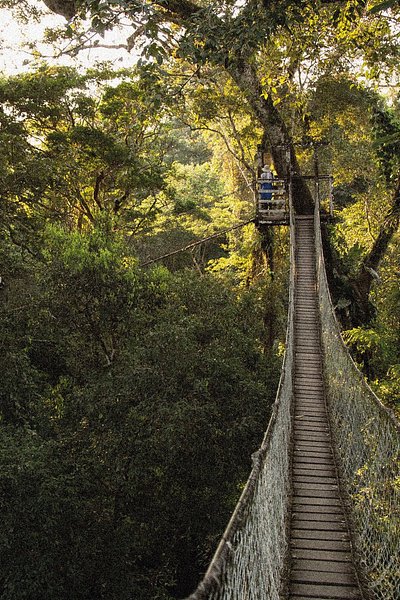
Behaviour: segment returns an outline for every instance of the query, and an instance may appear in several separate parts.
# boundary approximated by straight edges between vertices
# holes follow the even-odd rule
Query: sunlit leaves
[[[394,8],[398,4],[398,0],[386,0],[383,2],[379,2],[370,8],[369,11],[372,15],[373,14],[392,8]]]

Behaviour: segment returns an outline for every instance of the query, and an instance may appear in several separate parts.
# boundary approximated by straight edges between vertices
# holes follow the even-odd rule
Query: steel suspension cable
[[[254,222],[254,219],[251,219],[235,225],[219,232],[217,232],[199,240],[190,243],[180,248],[144,262],[139,265],[141,267],[147,266],[154,263],[191,249],[206,242],[223,236],[232,231],[236,230]]]

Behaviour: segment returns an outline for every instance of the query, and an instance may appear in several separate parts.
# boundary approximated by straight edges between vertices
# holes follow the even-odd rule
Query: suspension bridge
[[[400,524],[399,423],[368,387],[352,360],[342,340],[328,290],[322,249],[319,202],[316,197],[314,216],[295,216],[290,209],[290,259],[291,265],[286,349],[278,391],[271,418],[260,449],[254,454],[251,474],[205,576],[188,600],[400,600]]]

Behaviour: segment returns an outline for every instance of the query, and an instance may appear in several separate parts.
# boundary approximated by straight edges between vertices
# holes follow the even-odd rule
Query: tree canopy
[[[315,168],[334,177],[335,217],[323,232],[332,295],[350,349],[381,397],[390,407],[397,408],[400,396],[399,245],[399,149],[400,139],[398,3],[387,1],[203,1],[179,0],[47,1],[43,4],[65,17],[65,27],[46,32],[47,40],[72,58],[70,66],[42,61],[35,50],[31,68],[16,75],[0,75],[0,306],[2,386],[0,392],[0,498],[3,520],[0,536],[0,596],[1,600],[126,599],[179,599],[192,591],[211,556],[248,475],[252,453],[259,447],[274,400],[285,336],[288,260],[286,228],[258,231],[253,227],[255,155],[260,148],[279,176],[313,174]],[[121,45],[139,54],[136,67],[113,69],[109,63],[81,69],[72,60],[83,47],[108,45],[102,35],[120,25],[128,31]],[[29,20],[40,18],[41,2],[2,0],[0,5]],[[312,189],[298,176],[293,198],[298,213],[310,212],[313,202]]]

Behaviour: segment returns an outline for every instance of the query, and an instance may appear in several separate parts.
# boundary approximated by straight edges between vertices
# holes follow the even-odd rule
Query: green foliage
[[[10,267],[5,273],[6,288],[1,316],[3,375],[0,432],[2,531],[1,539],[1,597],[9,599],[126,598],[170,598],[188,593],[195,584],[236,501],[240,485],[250,469],[249,457],[260,443],[277,382],[278,367],[273,356],[264,354],[261,341],[262,305],[256,292],[236,294],[212,277],[186,272],[174,275],[159,267],[147,274],[138,269],[122,239],[115,236],[110,220],[102,219],[90,233],[71,232],[49,225],[43,234],[41,254],[29,268],[11,269],[14,247],[2,247]]]
[[[372,384],[379,398],[388,406],[394,410],[398,418],[400,418],[400,364],[393,364],[387,372],[386,376],[377,381]]]
[[[0,153],[2,304],[0,313],[2,386],[0,393],[0,483],[3,526],[0,536],[0,596],[6,600],[168,599],[189,594],[209,559],[250,469],[249,458],[260,442],[276,387],[279,365],[274,353],[285,325],[284,297],[287,254],[285,232],[274,233],[275,265],[268,264],[252,225],[164,261],[165,266],[146,272],[137,265],[252,216],[253,157],[258,143],[285,127],[297,142],[309,144],[297,153],[303,170],[312,170],[312,144],[319,144],[320,169],[333,174],[340,194],[336,239],[343,293],[380,231],[397,166],[398,113],[395,101],[389,109],[369,87],[395,75],[399,51],[393,28],[381,11],[390,4],[378,2],[368,13],[366,2],[286,2],[204,3],[198,10],[185,2],[174,2],[170,12],[162,2],[116,2],[50,3],[64,15],[80,14],[67,27],[65,37],[82,45],[80,18],[89,12],[94,26],[100,33],[129,16],[143,53],[142,64],[130,72],[93,69],[86,73],[43,65],[33,73],[0,80]],[[378,309],[375,323],[349,332],[349,342],[368,359],[370,373],[387,401],[394,403],[398,395],[399,334],[398,251],[394,243],[384,260],[382,280],[372,294]],[[225,67],[236,75],[254,69],[260,85],[255,92],[221,71]],[[267,123],[260,117],[269,98],[276,111]],[[344,292],[338,303],[348,309],[349,299]],[[356,76],[360,72],[370,80],[362,86]]]
[[[99,213],[105,212],[119,216],[119,228],[133,227],[145,217],[147,209],[141,209],[142,202],[163,188],[163,145],[166,141],[161,125],[162,114],[154,85],[153,95],[149,95],[134,75],[116,86],[98,81],[98,74],[94,72],[84,76],[69,68],[54,68],[43,66],[37,72],[4,79],[0,86],[0,95],[4,108],[1,114],[3,150],[0,158],[3,164],[2,191],[19,207],[20,219],[31,220],[33,203],[36,215],[46,220],[65,222],[80,229],[94,223]],[[96,86],[100,102],[95,102],[90,86]],[[125,73],[118,73],[122,78],[126,78]]]
[[[357,350],[363,353],[370,350],[376,350],[380,345],[380,335],[374,330],[360,327],[345,331],[344,334],[344,339],[347,343],[355,346]]]
[[[374,110],[374,117],[375,145],[380,162],[386,178],[389,184],[396,178],[399,167],[399,163],[398,159],[400,152],[400,120],[398,110],[388,108],[384,106],[378,107]]]

